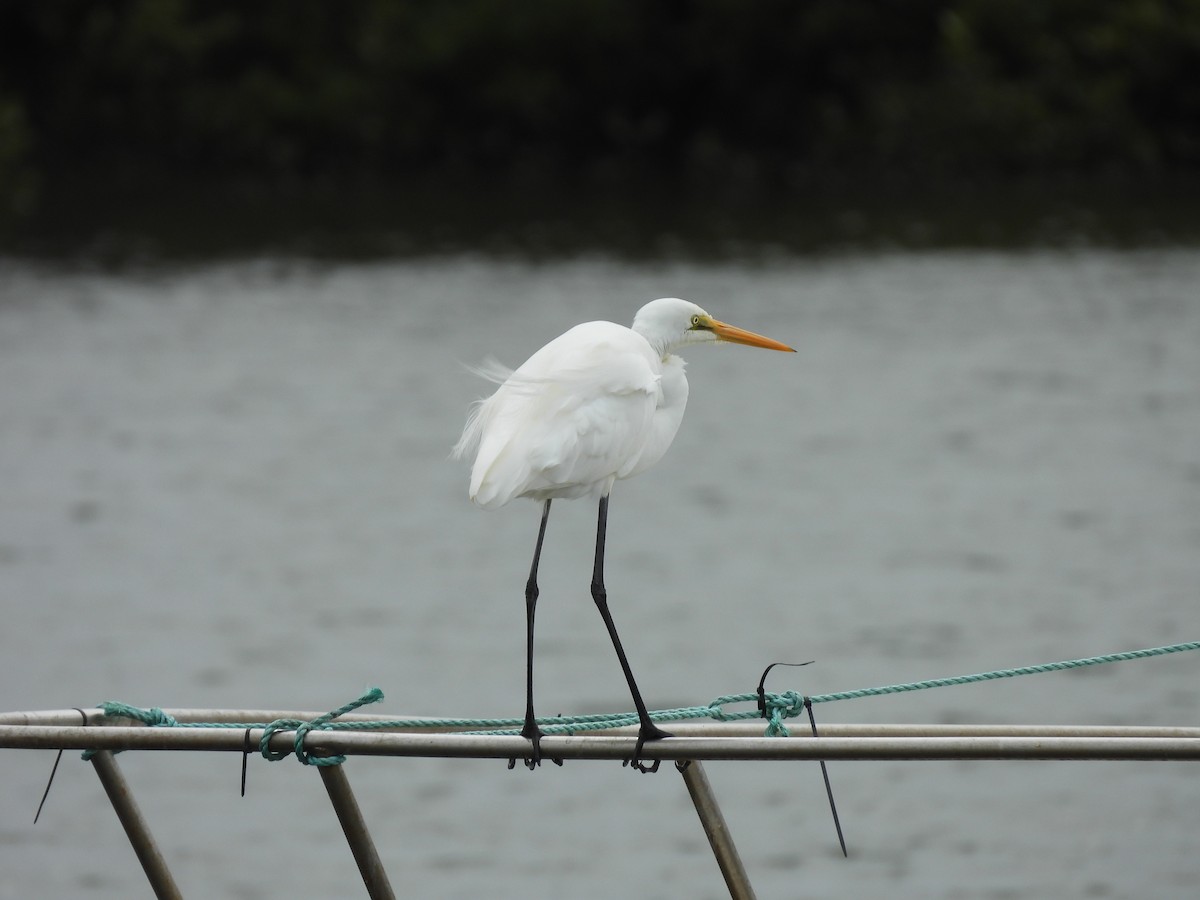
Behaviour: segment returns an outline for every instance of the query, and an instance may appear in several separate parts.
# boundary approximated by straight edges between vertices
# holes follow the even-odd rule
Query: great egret
[[[527,619],[527,703],[522,736],[532,741],[531,755],[524,760],[531,770],[540,763],[542,732],[536,723],[533,700],[533,642],[538,566],[552,499],[598,495],[600,499],[591,594],[609,632],[641,722],[633,763],[641,771],[653,771],[638,760],[644,742],[670,736],[651,722],[608,608],[603,572],[608,498],[615,481],[641,473],[663,458],[680,425],[688,396],[684,362],[672,352],[683,346],[722,341],[788,352],[794,349],[768,338],[718,321],[694,303],[674,297],[651,301],[638,311],[630,328],[602,320],[578,325],[541,348],[515,371],[497,370],[483,374],[500,384],[496,392],[475,404],[451,456],[462,459],[478,447],[471,474],[469,497],[484,509],[497,508],[520,496],[543,502],[539,531],[525,594]]]

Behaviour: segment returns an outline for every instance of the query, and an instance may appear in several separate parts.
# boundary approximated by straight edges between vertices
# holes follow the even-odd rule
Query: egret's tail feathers
[[[471,406],[465,426],[459,439],[450,451],[450,458],[454,460],[460,460],[469,456],[478,445],[482,431],[482,426],[480,422],[480,416],[481,408],[486,401],[477,399]]]
[[[456,460],[468,458],[478,446],[488,417],[486,409],[488,398],[481,398],[471,405],[466,423],[459,439],[450,452],[450,458]],[[496,384],[504,384],[513,372],[493,357],[488,357],[478,365],[465,365],[466,370]]]
[[[586,387],[594,381],[596,375],[589,367],[577,365],[574,360],[563,360],[552,374],[539,375],[527,371],[525,366],[514,371],[492,357],[487,357],[480,364],[464,366],[469,372],[502,387],[513,395],[532,396],[548,393],[560,393],[573,386]]]
[[[468,371],[497,385],[505,383],[512,374],[513,370],[501,363],[493,357],[487,357],[480,363],[476,365],[465,365]]]

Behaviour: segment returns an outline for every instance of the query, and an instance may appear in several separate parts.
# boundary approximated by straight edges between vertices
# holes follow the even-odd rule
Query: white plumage
[[[477,447],[468,496],[484,509],[496,508],[519,496],[539,500],[608,494],[614,481],[636,475],[658,462],[669,447],[681,423],[688,396],[684,362],[671,351],[687,344],[731,340],[779,349],[791,349],[716,321],[695,303],[668,297],[644,306],[630,328],[603,321],[580,324],[544,346],[504,379],[492,397],[478,402],[452,455],[460,459]]]
[[[590,322],[577,326],[543,347],[502,383],[493,395],[477,406],[454,453],[459,457],[479,445],[468,491],[474,503],[491,510],[518,496],[537,500],[607,494],[614,480],[634,475],[660,460],[678,429],[688,396],[682,360],[675,356],[662,357],[637,331],[608,322]]]

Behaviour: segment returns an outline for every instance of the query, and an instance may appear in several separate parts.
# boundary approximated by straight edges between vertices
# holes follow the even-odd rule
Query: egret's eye
[[[702,321],[701,316],[697,315],[693,315],[691,319],[691,326],[694,330],[702,327]]]

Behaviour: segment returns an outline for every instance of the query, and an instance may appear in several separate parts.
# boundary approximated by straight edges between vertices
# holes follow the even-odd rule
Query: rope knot
[[[116,701],[106,701],[100,704],[105,717],[121,717],[139,721],[148,726],[174,727],[179,725],[178,721],[160,708],[154,707],[147,709],[140,708]]]
[[[157,707],[146,709],[140,708],[116,701],[105,701],[99,704],[105,717],[112,718],[125,718],[141,722],[145,725],[153,727],[175,727],[179,725],[176,719]],[[86,761],[93,758],[98,751],[94,749],[82,751],[81,758]],[[84,724],[87,725],[87,717],[84,713]]]
[[[771,737],[780,736],[785,737],[789,736],[789,732],[783,720],[800,715],[805,705],[805,697],[794,691],[787,691],[780,693],[766,693],[763,698],[764,710],[764,717],[769,720],[765,735]]]
[[[305,765],[327,766],[340,765],[347,759],[343,755],[323,756],[313,756],[304,746],[307,735],[314,730],[332,730],[331,720],[360,707],[383,699],[383,692],[375,686],[355,700],[337,709],[309,721],[290,719],[280,719],[267,724],[260,742],[260,751],[264,758],[270,761],[279,761],[294,752],[298,761]],[[278,732],[294,731],[293,747],[291,751],[271,751],[270,746],[271,738]]]
[[[266,724],[259,745],[262,756],[269,761],[278,761],[287,757],[293,751],[271,751],[270,746],[271,738],[277,733],[294,730],[304,724],[302,720],[290,719],[278,719]]]

